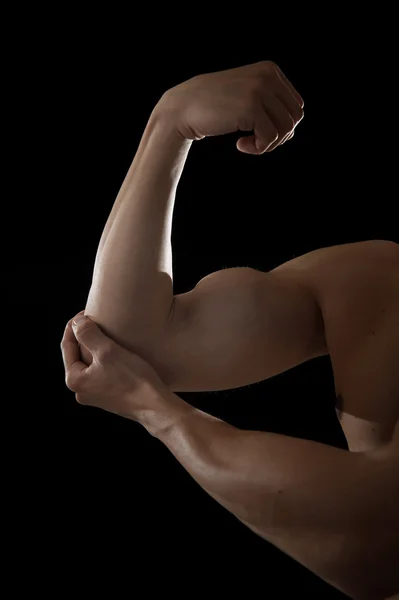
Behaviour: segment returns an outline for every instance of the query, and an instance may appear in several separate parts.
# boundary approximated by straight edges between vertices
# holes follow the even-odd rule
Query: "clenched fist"
[[[237,131],[254,131],[254,135],[238,138],[237,149],[245,153],[258,155],[271,151],[292,137],[296,126],[304,116],[304,103],[302,98],[275,63],[267,60],[250,65],[223,71],[196,76],[168,90],[159,101],[157,108],[167,114],[183,137],[192,140],[199,140],[205,137],[221,135]]]

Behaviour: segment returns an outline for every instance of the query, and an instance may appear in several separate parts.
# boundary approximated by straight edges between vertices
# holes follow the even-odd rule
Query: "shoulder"
[[[399,276],[399,244],[388,240],[368,240],[321,248],[293,259],[277,267],[273,272],[280,273],[286,273],[307,285],[314,292],[320,303],[327,297],[331,298],[344,288],[347,290],[356,288],[357,292],[365,288],[376,287]]]
[[[290,268],[305,272],[312,272],[322,275],[325,268],[341,267],[344,271],[355,265],[366,265],[371,268],[384,264],[399,267],[399,244],[391,240],[377,240],[369,240],[335,245],[316,249],[291,260],[281,265],[275,269]]]

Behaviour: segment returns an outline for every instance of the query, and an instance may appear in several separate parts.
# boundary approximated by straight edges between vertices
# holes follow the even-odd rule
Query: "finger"
[[[293,138],[294,134],[295,134],[295,130],[294,130],[290,133],[292,134],[287,135],[285,139],[282,141],[280,145],[282,145],[287,141]]]
[[[297,101],[281,80],[280,85],[276,90],[276,95],[283,104],[291,116],[295,123],[295,128],[304,117],[304,110],[300,106]]]
[[[237,140],[236,145],[237,149],[242,152],[248,154],[256,155],[260,154],[256,146],[256,135],[251,135],[249,136],[242,137]]]
[[[278,71],[279,80],[275,89],[275,93],[279,99],[284,105],[295,122],[295,126],[304,118],[303,100],[298,100],[299,96],[293,87],[279,69]]]
[[[282,81],[286,87],[294,97],[297,101],[302,109],[304,108],[304,100],[281,70],[277,65],[275,65],[276,71]]]
[[[244,153],[258,155],[263,154],[268,148],[278,137],[278,132],[275,127],[269,116],[265,111],[261,103],[255,116],[254,133],[253,135],[238,139],[236,145],[239,150]]]
[[[72,327],[72,319],[67,323],[61,343],[61,351],[65,370],[66,378],[70,380],[79,376],[84,370],[88,368],[86,364],[81,361],[79,345],[73,332]]]
[[[267,113],[274,125],[278,133],[278,138],[268,147],[267,152],[271,152],[273,150],[292,132],[295,127],[295,122],[285,106],[279,98],[275,95],[268,95],[267,99],[264,100],[264,106]]]

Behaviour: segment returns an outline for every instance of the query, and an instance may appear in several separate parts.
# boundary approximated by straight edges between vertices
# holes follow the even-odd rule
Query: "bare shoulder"
[[[359,242],[349,243],[320,248],[291,260],[281,265],[273,271],[278,272],[289,272],[291,276],[303,278],[311,288],[315,289],[321,301],[326,290],[331,291],[334,287],[344,285],[351,285],[363,278],[368,285],[371,279],[380,280],[387,271],[399,273],[399,244],[388,240],[369,240]]]
[[[393,316],[398,306],[399,284],[399,245],[392,241],[378,240],[371,240],[318,249],[295,259],[278,267],[275,272],[288,272],[290,279],[301,279],[314,294],[323,316],[327,345],[331,355],[335,346],[341,347],[345,344],[352,346],[365,336],[368,332],[373,331],[372,326],[385,315]]]

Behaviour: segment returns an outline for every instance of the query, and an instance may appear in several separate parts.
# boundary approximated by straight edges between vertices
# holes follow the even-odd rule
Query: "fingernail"
[[[77,327],[78,325],[86,320],[86,317],[82,315],[80,315],[73,319],[72,325],[73,327]]]

